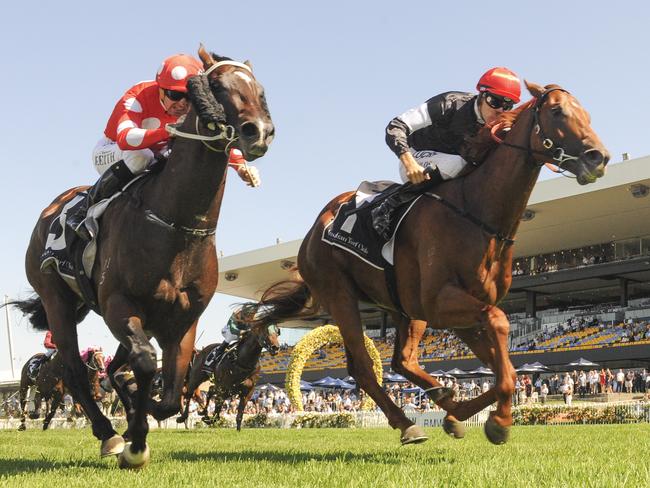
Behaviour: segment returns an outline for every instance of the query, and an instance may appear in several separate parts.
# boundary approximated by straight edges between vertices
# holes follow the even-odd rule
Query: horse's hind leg
[[[418,443],[428,439],[421,428],[413,424],[404,414],[390,399],[386,393],[377,382],[373,369],[372,361],[366,349],[363,334],[361,320],[357,304],[353,294],[345,292],[342,279],[338,285],[330,288],[338,291],[327,299],[328,308],[335,322],[338,326],[349,354],[353,358],[352,373],[358,384],[377,404],[385,414],[391,427],[401,429],[401,444]]]
[[[132,418],[134,411],[132,400],[127,388],[126,381],[117,381],[116,376],[121,367],[127,364],[128,355],[129,353],[127,349],[120,344],[112,360],[107,369],[107,373],[111,384],[119,399],[122,403],[128,423]]]
[[[20,389],[19,396],[21,415],[21,422],[18,428],[19,431],[23,431],[26,430],[26,416],[27,398],[29,390],[29,384],[24,384],[21,379],[21,384]]]
[[[430,398],[438,405],[446,398],[450,398],[452,394],[451,389],[445,387],[436,379],[424,371],[419,364],[419,346],[427,326],[426,322],[418,320],[409,320],[403,317],[395,316],[394,319],[397,325],[397,334],[394,352],[391,365],[393,370],[403,375],[410,381],[427,391]]]
[[[102,456],[104,454],[107,443],[112,445],[118,437],[110,422],[103,414],[91,396],[86,367],[80,358],[76,322],[76,300],[70,291],[67,296],[54,292],[47,294],[40,293],[42,298],[49,324],[65,366],[64,371],[64,383],[71,392],[74,399],[81,404],[92,425],[93,436],[102,441]],[[50,291],[54,289],[55,284],[51,284],[46,291]]]

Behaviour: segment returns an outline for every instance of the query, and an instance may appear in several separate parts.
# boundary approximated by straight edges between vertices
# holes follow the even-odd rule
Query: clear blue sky
[[[648,59],[650,8],[645,2],[474,2],[396,1],[247,2],[94,2],[8,2],[3,8],[4,26],[0,32],[4,116],[0,122],[2,169],[0,196],[3,220],[0,295],[25,298],[30,290],[23,269],[24,254],[35,221],[43,207],[65,188],[94,182],[97,177],[89,156],[117,99],[133,83],[153,77],[162,59],[177,52],[195,54],[200,40],[211,50],[238,60],[251,59],[258,79],[264,84],[277,135],[267,155],[258,164],[263,180],[261,189],[248,189],[231,173],[217,232],[217,248],[228,255],[274,244],[277,236],[285,241],[303,237],[326,200],[366,179],[397,179],[397,160],[384,144],[384,127],[392,117],[446,90],[473,90],[479,75],[492,66],[506,65],[522,77],[542,84],[557,83],[574,93],[592,116],[593,125],[617,162],[624,151],[638,157],[650,153],[648,134]],[[216,296],[200,323],[200,347],[216,340],[234,297]],[[13,313],[16,368],[42,347],[43,334],[31,331],[24,319]],[[79,326],[81,348],[95,342],[112,351],[117,345],[100,318],[92,316]],[[4,314],[0,326],[0,371],[9,369]]]

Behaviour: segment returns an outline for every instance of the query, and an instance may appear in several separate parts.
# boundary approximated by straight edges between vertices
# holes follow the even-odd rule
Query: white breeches
[[[468,163],[461,157],[462,156],[426,150],[422,151],[416,151],[410,148],[410,151],[416,161],[425,168],[432,167],[438,167],[444,180],[455,178]],[[402,182],[407,182],[408,180],[404,166],[400,160],[399,165],[399,172]]]
[[[221,331],[225,342],[226,340],[229,344],[239,339],[239,336],[234,334],[230,329],[229,325],[227,324],[226,324]]]
[[[131,150],[123,150],[119,148],[116,142],[103,136],[98,142],[93,151],[93,162],[96,169],[100,175],[116,162],[123,160],[125,164],[134,175],[142,173],[154,158],[153,152],[149,149]]]

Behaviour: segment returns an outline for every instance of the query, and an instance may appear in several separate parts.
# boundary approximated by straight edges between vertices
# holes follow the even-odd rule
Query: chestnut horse
[[[209,367],[204,366],[207,357],[219,344],[213,344],[207,346],[196,355],[189,373],[184,397],[185,405],[181,415],[175,420],[179,423],[185,422],[188,416],[190,399],[194,396],[199,386],[204,382],[210,380],[212,384],[209,389],[201,413],[204,422],[209,423],[213,422],[207,412],[210,400],[215,395],[215,419],[219,418],[221,407],[226,399],[235,395],[239,395],[239,401],[236,419],[236,427],[240,432],[244,409],[253,392],[260,370],[259,361],[263,348],[274,356],[279,350],[279,330],[275,325],[263,326],[256,325],[249,330],[242,332],[238,341],[227,349],[221,357],[217,357]]]
[[[29,377],[28,370],[30,362],[35,358],[44,356],[43,352],[30,357],[23,367],[21,372],[20,391],[21,423],[19,427],[21,431],[26,429],[27,395],[30,387],[36,387],[34,398],[34,411],[28,416],[32,419],[39,419],[42,400],[46,400],[48,403],[43,424],[43,430],[47,429],[51,421],[62,402],[65,391],[63,379],[64,373],[64,364],[61,354],[57,353],[50,359],[41,364],[35,382]],[[99,399],[99,374],[104,371],[104,361],[103,352],[99,350],[94,350],[83,363],[87,369],[87,387],[91,390],[94,401]]]
[[[229,147],[238,147],[249,162],[264,155],[275,134],[262,87],[255,78],[250,65],[211,55],[202,46],[198,53],[207,72],[188,79],[188,92],[191,108],[184,121],[168,129],[174,137],[172,154],[163,169],[133,184],[111,203],[102,218],[94,275],[98,307],[105,322],[120,344],[109,369],[109,374],[128,361],[138,384],[134,413],[128,424],[128,444],[118,435],[91,397],[85,377],[85,369],[78,355],[77,324],[87,308],[58,274],[40,272],[40,260],[51,223],[65,202],[74,196],[76,188],[59,196],[41,216],[33,232],[26,259],[27,277],[38,296],[15,304],[31,316],[32,325],[42,330],[49,327],[66,366],[65,381],[91,421],[93,434],[101,441],[101,456],[119,454],[119,466],[137,468],[147,463],[150,456],[146,440],[148,429],[146,417],[149,412],[157,419],[164,419],[179,411],[181,392],[194,342],[198,319],[208,305],[217,287],[218,271],[214,237],[224,189]],[[151,382],[156,370],[156,352],[149,340],[155,338],[162,350],[162,365],[165,391],[160,402],[150,399]]]
[[[544,162],[553,160],[562,170],[572,172],[580,185],[594,182],[604,174],[610,155],[590,126],[590,117],[573,96],[556,85],[542,86],[526,83],[533,99],[516,110],[502,115],[498,126],[511,127],[501,145],[494,141],[489,127],[483,128],[469,145],[470,152],[486,154],[481,165],[466,176],[443,183],[435,191],[443,201],[430,195],[421,197],[404,219],[396,237],[394,267],[397,292],[403,313],[392,300],[383,273],[347,252],[323,242],[320,238],[341,204],[352,197],[353,193],[340,194],[324,208],[303,241],[299,252],[296,279],[276,284],[266,291],[261,302],[258,323],[274,323],[315,313],[321,304],[339,327],[345,344],[349,371],[383,411],[392,427],[400,429],[402,444],[426,441],[424,431],[409,420],[375,381],[370,358],[365,349],[358,302],[368,301],[392,312],[398,329],[392,368],[428,392],[431,398],[448,412],[444,424],[446,432],[458,437],[463,435],[462,421],[496,401],[497,405],[485,424],[485,432],[490,441],[496,444],[506,442],[511,424],[511,398],[514,388],[515,372],[509,358],[508,343],[509,323],[506,315],[497,305],[506,295],[511,283],[512,246],[520,220]],[[418,346],[427,325],[435,329],[451,328],[496,375],[496,386],[472,401],[456,402],[440,384],[418,366]]]

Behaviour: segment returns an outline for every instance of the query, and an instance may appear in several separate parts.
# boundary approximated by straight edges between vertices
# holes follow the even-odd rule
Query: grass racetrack
[[[114,458],[99,459],[99,444],[88,430],[0,431],[0,486],[52,487],[130,487],[135,486],[268,487],[448,487],[452,486],[473,487],[650,487],[650,424],[622,425],[546,426],[514,427],[508,445],[492,446],[479,428],[468,429],[466,439],[456,440],[446,437],[441,429],[426,429],[430,440],[420,445],[400,447],[398,432],[386,429],[247,429],[239,433],[232,429],[202,429],[191,431],[152,431],[149,437],[152,463],[142,471],[126,472],[118,469]]]

